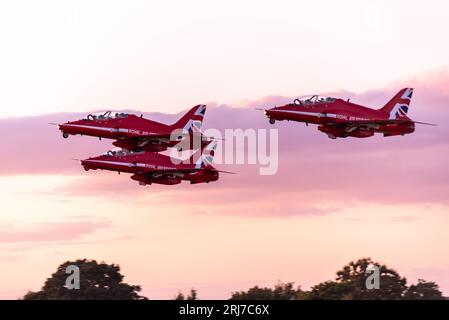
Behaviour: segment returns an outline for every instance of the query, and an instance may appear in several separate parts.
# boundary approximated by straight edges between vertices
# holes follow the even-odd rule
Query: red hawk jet
[[[287,120],[316,124],[319,130],[327,134],[329,138],[334,139],[338,137],[345,138],[349,136],[353,137],[362,138],[370,137],[377,133],[383,133],[384,137],[409,134],[414,132],[416,123],[431,125],[431,124],[414,121],[407,117],[409,107],[413,92],[413,88],[405,88],[400,91],[383,107],[377,110],[372,109],[337,98],[327,97],[322,97],[317,95],[306,97],[299,99],[295,99],[293,103],[283,106],[273,108],[265,111],[270,123],[274,124],[277,119],[278,121]]]
[[[193,155],[186,161],[182,161],[159,153],[141,152],[131,152],[122,149],[112,150],[100,156],[82,160],[81,164],[86,171],[91,169],[95,170],[97,169],[131,173],[131,179],[138,181],[140,185],[151,185],[152,183],[168,185],[180,184],[182,180],[190,181],[191,184],[206,183],[218,180],[220,171],[215,169],[212,165],[213,159],[217,144],[217,141],[212,141],[204,148]]]
[[[115,139],[112,145],[132,151],[149,151],[154,152],[165,151],[168,147],[179,146],[180,141],[190,142],[194,140],[195,134],[203,138],[200,131],[206,109],[206,105],[197,105],[189,111],[178,121],[172,125],[168,125],[157,122],[132,114],[108,111],[98,114],[89,114],[86,118],[76,121],[60,124],[58,128],[62,131],[64,139],[72,135],[84,135],[93,136],[101,138]],[[203,146],[210,142],[205,139]],[[188,150],[192,149],[191,146],[183,149]],[[193,145],[189,142],[189,146]]]

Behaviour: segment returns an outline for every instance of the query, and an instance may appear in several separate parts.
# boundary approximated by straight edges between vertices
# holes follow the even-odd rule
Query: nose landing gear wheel
[[[275,120],[271,118],[269,119],[269,123],[273,125],[274,123],[275,125]]]
[[[66,139],[70,136],[69,135],[68,133],[63,133],[63,135],[62,135],[64,139]]]

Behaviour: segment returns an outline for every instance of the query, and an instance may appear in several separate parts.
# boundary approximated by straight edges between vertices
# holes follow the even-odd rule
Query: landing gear
[[[271,118],[269,119],[269,123],[273,125],[274,123],[275,125],[275,119]]]
[[[89,168],[85,167],[84,168],[85,171],[89,171]]]
[[[63,135],[62,135],[64,139],[67,139],[69,136],[69,134],[65,132],[64,131]]]

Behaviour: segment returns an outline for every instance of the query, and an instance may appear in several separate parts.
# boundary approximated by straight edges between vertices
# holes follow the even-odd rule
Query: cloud
[[[158,200],[167,203],[182,203],[200,207],[208,213],[222,213],[260,216],[267,215],[286,216],[314,214],[318,215],[338,211],[340,207],[361,202],[387,204],[438,204],[449,205],[447,196],[449,192],[447,163],[449,159],[449,127],[445,125],[449,119],[446,109],[449,104],[449,95],[446,89],[449,82],[449,70],[445,69],[394,84],[390,87],[358,94],[350,92],[328,93],[333,96],[348,97],[358,103],[376,108],[380,107],[402,87],[412,86],[416,89],[409,115],[419,121],[438,122],[438,127],[418,126],[414,134],[398,137],[385,138],[380,136],[366,139],[354,138],[331,140],[313,126],[307,127],[300,123],[282,122],[271,126],[263,114],[254,108],[267,108],[291,101],[293,97],[274,96],[237,106],[209,103],[204,124],[205,128],[279,129],[279,170],[275,176],[259,176],[257,166],[217,165],[220,169],[235,171],[236,175],[222,174],[219,181],[205,185],[188,185],[164,186],[156,185],[140,187],[125,174],[119,175],[108,172],[85,172],[70,158],[83,158],[98,154],[111,147],[111,141],[102,141],[89,137],[72,137],[64,141],[55,126],[49,126],[46,122],[60,122],[80,118],[82,114],[60,114],[0,120],[0,129],[5,145],[2,151],[1,175],[36,174],[66,174],[80,176],[74,181],[50,191],[70,196],[134,197],[144,201],[149,193],[161,195]],[[166,115],[158,113],[146,113],[145,117],[172,124],[180,115]]]
[[[105,228],[110,226],[110,222],[106,221],[88,221],[83,221],[46,222],[40,223],[20,223],[14,222],[4,223],[0,225],[0,244],[7,244],[46,242],[53,242],[70,241],[78,239],[85,235],[92,233],[98,229]]]

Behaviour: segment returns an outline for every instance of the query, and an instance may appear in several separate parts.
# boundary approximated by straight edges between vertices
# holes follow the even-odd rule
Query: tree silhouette
[[[295,290],[293,281],[288,283],[278,283],[273,289],[265,287],[261,288],[257,286],[251,288],[247,291],[233,292],[230,300],[296,300],[301,298],[304,293],[299,287]]]
[[[427,282],[423,279],[419,279],[417,284],[411,285],[407,290],[404,295],[404,299],[409,300],[440,300],[444,299],[440,290],[438,286],[435,282]]]
[[[233,292],[230,299],[233,300],[346,300],[388,300],[411,299],[443,299],[442,295],[436,283],[419,280],[417,284],[407,287],[406,279],[400,276],[396,271],[378,263],[369,258],[363,258],[356,261],[351,262],[344,266],[341,270],[337,271],[335,280],[323,282],[312,287],[310,291],[302,291],[299,287],[295,290],[292,283],[281,283],[272,288],[263,288],[256,286],[247,291]],[[369,289],[366,284],[368,278],[372,273],[372,267],[377,267],[379,271],[379,289]]]
[[[378,263],[369,258],[363,258],[356,261],[350,262],[337,272],[335,280],[323,282],[312,287],[310,291],[303,291],[299,286],[295,288],[293,282],[284,283],[280,282],[272,288],[255,286],[245,291],[232,292],[230,300],[388,300],[433,300],[444,299],[438,285],[434,282],[429,282],[419,279],[417,284],[413,284],[408,287],[405,278],[401,277],[396,271]],[[148,298],[138,295],[142,287],[122,282],[124,277],[120,272],[119,265],[83,259],[84,260],[68,261],[60,265],[55,272],[45,282],[40,291],[27,293],[22,299],[27,300],[144,300]],[[77,266],[80,272],[79,283],[79,289],[71,289],[67,287],[67,280],[70,275],[65,272],[69,266]],[[367,288],[367,280],[372,274],[372,267],[377,267],[379,278],[379,289]],[[197,290],[192,289],[187,296],[180,292],[173,298],[177,300],[198,300]]]
[[[309,299],[332,299],[343,300],[347,299],[368,300],[376,300],[383,299],[394,300],[401,299],[406,289],[406,279],[401,277],[396,271],[378,263],[374,262],[369,258],[363,258],[353,262],[351,262],[343,267],[343,269],[337,272],[337,276],[335,281],[330,281],[316,285],[311,290],[309,294]],[[380,278],[379,289],[369,289],[366,285],[366,281],[371,272],[368,270],[373,266],[378,268]]]
[[[147,298],[140,295],[141,287],[127,284],[123,282],[124,276],[120,273],[120,269],[119,265],[102,263],[92,260],[84,260],[68,261],[60,265],[57,270],[51,277],[47,279],[41,290],[36,292],[29,292],[22,298],[25,300],[143,300]],[[71,265],[76,265],[80,271],[80,285],[79,289],[70,289],[66,287],[66,281],[69,274],[66,273],[66,268]]]
[[[175,296],[174,300],[198,300],[197,291],[198,290],[192,289],[191,288],[190,294],[187,295],[187,297],[181,292],[180,292]]]

